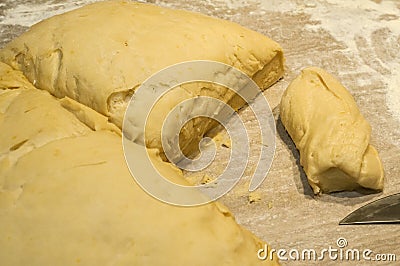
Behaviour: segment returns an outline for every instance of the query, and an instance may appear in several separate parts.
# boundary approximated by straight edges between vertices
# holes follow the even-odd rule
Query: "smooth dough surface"
[[[299,76],[292,81],[282,97],[280,108],[280,119],[293,140],[300,153],[300,162],[306,172],[309,182],[315,193],[354,190],[362,187],[375,190],[382,190],[384,182],[384,173],[382,164],[377,151],[370,143],[371,127],[359,111],[357,106],[351,94],[333,77],[322,69],[311,67],[303,70]]]
[[[0,70],[4,75],[0,81],[0,132],[7,132],[1,140],[0,177],[0,259],[2,265],[257,265],[278,265],[276,261],[258,261],[257,252],[265,244],[236,223],[231,213],[222,204],[214,203],[194,208],[175,207],[161,202],[148,195],[135,183],[128,170],[123,155],[120,132],[111,124],[107,124],[106,117],[70,99],[56,99],[47,92],[35,89],[20,73],[0,63]],[[161,160],[156,149],[151,149],[149,153],[160,172],[179,183],[185,183],[180,170]]]
[[[22,71],[35,86],[48,91],[59,98],[67,96],[107,116],[112,122],[121,128],[124,112],[128,102],[135,89],[151,75],[168,66],[181,62],[192,60],[212,60],[232,65],[247,74],[263,89],[267,88],[283,75],[283,55],[281,47],[275,42],[259,33],[245,28],[235,23],[187,11],[169,9],[147,4],[125,1],[110,1],[92,4],[64,14],[53,17],[35,25],[27,32],[9,44],[0,53],[0,60],[9,64],[14,68]],[[163,117],[179,101],[201,95],[216,97],[225,102],[230,102],[236,110],[245,104],[236,98],[232,92],[223,87],[211,87],[203,84],[179,89],[170,94],[158,109],[156,117],[150,121],[146,131],[146,146],[162,150],[159,117]],[[196,118],[189,122],[181,132],[180,144],[184,154],[189,154],[197,149],[198,140],[215,125],[205,118]]]

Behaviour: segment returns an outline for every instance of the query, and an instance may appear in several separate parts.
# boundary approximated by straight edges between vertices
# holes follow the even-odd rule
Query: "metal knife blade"
[[[352,212],[339,222],[339,225],[366,224],[381,224],[396,223],[400,223],[400,193],[399,193],[384,197],[369,203]]]

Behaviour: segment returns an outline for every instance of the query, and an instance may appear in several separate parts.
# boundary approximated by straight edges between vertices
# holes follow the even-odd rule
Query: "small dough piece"
[[[362,187],[378,191],[383,189],[384,179],[384,172],[382,164],[376,149],[370,143],[371,127],[359,111],[357,106],[351,94],[334,78],[323,70],[315,67],[311,67],[303,70],[299,76],[292,81],[282,97],[280,108],[280,117],[282,122],[295,144],[300,153],[300,162],[306,173],[310,184],[315,194],[358,189]]]
[[[155,5],[126,1],[107,1],[92,4],[45,20],[35,25],[27,32],[7,45],[0,53],[0,60],[23,72],[36,87],[47,91],[59,98],[67,96],[107,116],[112,122],[121,127],[124,113],[127,105],[136,88],[151,75],[164,68],[180,62],[195,60],[213,60],[231,65],[241,70],[253,79],[262,89],[266,89],[283,75],[283,53],[280,45],[261,34],[243,27],[235,23],[210,17],[197,13],[160,7]],[[199,88],[185,88],[173,93],[165,101],[164,113],[168,113],[176,101],[199,96],[213,96],[225,102],[230,102],[237,109],[245,104],[226,89],[199,85]],[[184,154],[188,154],[197,149],[198,140],[215,125],[207,119],[201,118],[190,122],[182,131],[180,146]],[[162,149],[160,137],[160,121],[154,119],[146,131],[149,135],[146,143],[147,147]],[[138,113],[138,117],[146,115]]]

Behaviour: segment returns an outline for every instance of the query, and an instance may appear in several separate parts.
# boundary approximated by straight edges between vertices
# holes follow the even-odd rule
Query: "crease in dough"
[[[20,71],[14,70],[6,64],[0,62],[0,105],[0,133],[2,131],[0,145],[0,161],[3,161],[2,166],[7,167],[17,162],[20,157],[43,145],[58,139],[84,135],[91,131],[107,130],[115,133],[121,137],[120,129],[113,124],[109,123],[106,117],[87,107],[69,98],[58,99],[52,96],[46,91],[36,89],[23,75]],[[40,124],[41,120],[47,121]]]
[[[308,180],[315,194],[347,190],[354,190],[365,188],[379,191],[383,189],[384,179],[384,170],[377,151],[370,143],[371,127],[359,111],[357,106],[351,94],[333,77],[324,70],[314,67],[310,67],[303,70],[299,76],[292,81],[284,93],[280,104],[280,119],[291,137],[300,153],[300,162],[306,172]]]

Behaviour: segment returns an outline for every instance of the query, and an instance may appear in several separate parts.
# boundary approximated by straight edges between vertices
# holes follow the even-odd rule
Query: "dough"
[[[3,265],[191,265],[258,265],[257,251],[265,244],[236,223],[231,213],[222,204],[214,203],[194,208],[183,208],[165,204],[149,196],[135,183],[128,170],[123,155],[120,132],[111,124],[107,124],[106,117],[68,98],[58,100],[45,91],[35,89],[20,73],[0,63],[0,71],[3,75],[0,80],[0,128],[2,134],[0,154],[0,226],[2,233],[0,237],[0,260]],[[156,149],[151,149],[149,153],[160,172],[177,182],[185,184],[180,170],[161,160]],[[265,265],[277,265],[276,261],[267,261]]]
[[[375,190],[383,190],[384,173],[382,164],[376,149],[369,144],[371,131],[370,125],[361,114],[351,94],[335,79],[322,69],[311,67],[303,70],[299,76],[292,81],[282,97],[280,108],[280,117],[282,122],[295,144],[300,153],[300,162],[304,169],[314,193],[330,192],[348,190],[354,190],[362,187]]]
[[[92,129],[106,129],[120,134],[120,130],[115,125],[108,123],[106,118],[99,115],[97,112],[70,99],[66,98],[56,101],[48,92],[38,90],[28,82],[19,71],[12,70],[9,66],[0,62],[0,88],[4,89],[0,91],[0,124],[2,135],[0,145],[0,160],[5,159],[10,163],[14,163],[19,157],[36,148],[58,139],[85,134]]]
[[[0,53],[0,60],[9,64],[14,68],[21,70],[36,87],[47,91],[59,98],[67,96],[103,114],[120,128],[126,106],[135,89],[152,74],[170,65],[189,60],[214,60],[234,66],[253,78],[263,90],[283,76],[283,55],[281,47],[275,42],[261,34],[242,27],[237,24],[191,12],[164,8],[153,5],[124,1],[109,1],[96,3],[46,20],[35,25],[27,32],[9,44]],[[201,95],[216,96],[225,102],[230,102],[234,108],[239,109],[244,103],[230,91],[223,87],[213,87],[208,84],[198,84],[189,88],[183,88],[173,92],[166,98],[156,117],[163,117],[180,100]],[[204,118],[197,118],[189,122],[181,133],[180,144],[184,154],[188,155],[198,148],[198,142],[215,124]],[[146,132],[147,147],[161,149],[160,121],[155,118],[151,120]]]

